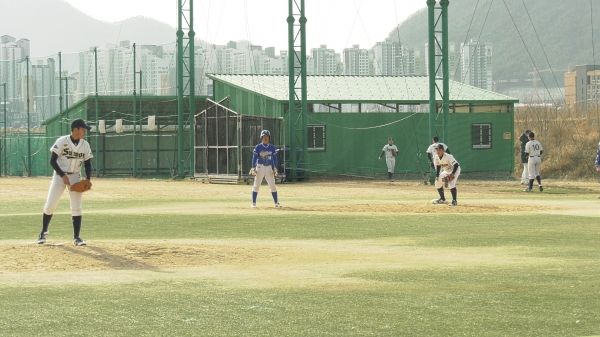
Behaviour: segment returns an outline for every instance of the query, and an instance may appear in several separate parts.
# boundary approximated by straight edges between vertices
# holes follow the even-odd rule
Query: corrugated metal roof
[[[358,102],[395,103],[427,103],[429,99],[429,84],[427,76],[307,76],[307,93],[309,102],[348,103]],[[279,101],[288,101],[288,75],[246,75],[208,74],[209,78],[220,82],[224,82],[236,87],[257,93]],[[511,103],[518,102],[517,99],[471,86],[454,81],[450,81],[450,101],[456,103]],[[442,86],[441,78],[437,85]],[[437,99],[441,100],[439,93]]]

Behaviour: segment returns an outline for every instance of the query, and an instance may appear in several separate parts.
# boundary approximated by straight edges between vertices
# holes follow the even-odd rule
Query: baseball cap
[[[394,138],[390,137],[389,136],[388,141],[391,140],[393,141],[393,139]]]
[[[71,129],[78,128],[84,128],[87,130],[91,130],[91,126],[87,125],[83,119],[78,118],[78,119],[73,120],[71,124]]]
[[[525,129],[525,134],[529,134],[531,132],[528,128],[526,131]]]
[[[443,144],[439,144],[434,148],[439,149],[444,149],[444,145]]]

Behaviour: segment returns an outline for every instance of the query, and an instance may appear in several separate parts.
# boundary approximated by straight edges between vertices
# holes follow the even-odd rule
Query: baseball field
[[[85,193],[82,235],[89,246],[73,247],[68,195],[64,195],[51,223],[49,241],[42,246],[35,243],[41,226],[41,213],[51,179],[47,178],[0,178],[0,336],[365,336],[600,336],[600,184],[596,181],[545,181],[545,192],[523,193],[519,182],[458,180],[459,207],[429,204],[438,195],[433,187],[411,182],[313,180],[308,183],[278,185],[282,209],[275,209],[267,186],[262,186],[257,209],[250,209],[250,185],[213,185],[187,181],[117,179],[95,179],[93,190]]]

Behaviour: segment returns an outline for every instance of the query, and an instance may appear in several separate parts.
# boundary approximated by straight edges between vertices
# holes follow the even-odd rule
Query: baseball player
[[[432,200],[432,204],[447,204],[444,193],[444,182],[448,182],[448,183],[453,199],[449,206],[458,206],[457,201],[457,196],[456,181],[461,172],[459,164],[451,154],[444,152],[444,144],[439,143],[436,148],[436,154],[434,159],[436,170],[436,175],[435,186],[441,198]]]
[[[599,142],[598,148],[597,155],[595,163],[596,170],[599,172],[600,172],[600,144]]]
[[[261,133],[261,143],[256,146],[253,153],[251,174],[255,177],[252,192],[252,208],[256,208],[256,202],[258,193],[264,177],[265,178],[270,188],[276,209],[281,207],[278,201],[278,196],[275,184],[275,177],[278,174],[277,169],[278,166],[277,153],[275,146],[269,143],[270,139],[270,132],[264,129]]]
[[[75,119],[71,125],[71,135],[60,137],[54,144],[50,150],[51,154],[50,164],[53,168],[54,172],[46,203],[43,210],[43,214],[42,229],[38,238],[38,244],[45,243],[49,234],[48,228],[54,212],[65,189],[81,180],[81,168],[83,163],[85,170],[86,179],[90,180],[92,171],[91,158],[93,157],[90,145],[83,138],[88,130],[92,129],[81,119]],[[86,242],[80,238],[80,232],[82,220],[82,193],[71,191],[69,187],[70,203],[74,233],[74,244],[77,246],[85,246]]]
[[[528,128],[521,136],[519,140],[520,140],[521,144],[521,158],[523,166],[523,171],[521,179],[521,184],[523,185],[528,184],[529,180],[528,165],[528,159],[525,152],[525,148],[526,144],[529,140],[528,136],[531,131]]]
[[[598,143],[598,154],[596,154],[596,163],[595,161],[596,167],[596,172],[600,172],[600,143]],[[598,199],[600,199],[600,195],[599,194]]]
[[[431,168],[435,170],[434,159],[435,154],[436,156],[436,150],[438,145],[441,144],[444,148],[445,153],[450,154],[450,151],[447,145],[439,142],[439,137],[435,135],[432,139],[432,145],[429,146],[426,152],[428,152],[427,153]]]
[[[384,155],[386,156],[386,161],[388,169],[388,177],[390,182],[393,182],[393,176],[395,165],[395,158],[398,153],[398,149],[393,143],[393,138],[389,136],[388,143],[383,148],[381,153],[378,159],[381,160]]]
[[[543,152],[543,148],[540,142],[535,139],[535,135],[532,131],[528,135],[529,143],[528,141],[525,147],[525,152],[527,156],[528,160],[529,184],[528,188],[523,191],[526,192],[532,192],[534,180],[538,181],[540,193],[544,190],[541,181],[540,173],[541,165],[541,156]]]

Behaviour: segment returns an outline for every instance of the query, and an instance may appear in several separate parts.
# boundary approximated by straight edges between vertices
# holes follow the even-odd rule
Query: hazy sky
[[[426,5],[424,0],[306,0],[307,32],[307,42],[309,49],[324,44],[339,51],[358,43],[363,48],[369,48],[376,42],[386,38],[395,25]],[[196,36],[211,43],[224,44],[230,40],[246,39],[264,47],[275,46],[277,50],[287,49],[287,0],[194,0],[194,13]],[[177,26],[176,0],[104,0],[100,1],[82,0],[64,0],[83,12],[98,19],[111,22],[119,21],[135,16],[147,16],[172,25]],[[155,41],[161,43],[168,41]]]

